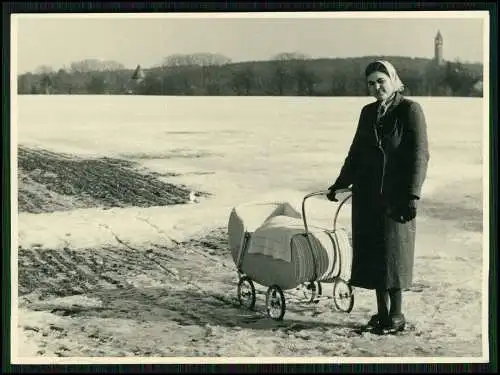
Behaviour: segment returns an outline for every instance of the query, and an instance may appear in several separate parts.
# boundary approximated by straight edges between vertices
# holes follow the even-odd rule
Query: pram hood
[[[241,204],[233,208],[231,214],[239,217],[242,221],[244,226],[244,230],[249,233],[253,232],[269,219],[280,215],[297,219],[302,219],[301,213],[288,202],[270,201],[265,202],[252,202]],[[231,225],[228,229],[231,231]]]
[[[232,209],[228,229],[231,238],[235,238],[234,234],[238,233],[236,237],[237,242],[231,246],[243,246],[243,236],[245,232],[251,234],[248,246],[247,253],[258,253],[266,255],[289,262],[291,261],[290,247],[292,238],[297,235],[301,235],[305,233],[305,229],[301,213],[288,202],[254,202],[242,204]],[[310,234],[319,238],[330,247],[328,238],[323,235],[324,229],[314,225],[309,228]]]

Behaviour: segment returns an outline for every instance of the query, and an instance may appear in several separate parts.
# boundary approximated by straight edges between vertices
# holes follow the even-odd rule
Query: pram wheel
[[[322,287],[320,282],[308,282],[304,283],[302,290],[303,288],[304,299],[309,303],[317,302],[316,297],[317,297],[321,296],[322,292]]]
[[[284,294],[279,286],[274,285],[269,287],[266,294],[266,306],[267,312],[270,317],[275,320],[282,320],[285,313],[286,306]]]
[[[238,294],[238,300],[240,304],[250,310],[254,308],[256,300],[256,296],[255,289],[254,285],[251,279],[247,276],[242,276],[239,281],[237,290]]]
[[[333,292],[333,296],[335,305],[338,310],[349,313],[351,312],[354,305],[354,296],[352,291],[352,287],[345,281],[339,278],[334,281]]]

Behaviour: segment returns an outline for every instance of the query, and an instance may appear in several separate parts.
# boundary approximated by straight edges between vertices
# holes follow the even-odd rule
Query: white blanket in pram
[[[295,218],[288,216],[280,215],[271,217],[268,219],[252,233],[248,247],[248,253],[258,253],[287,261],[291,261],[291,255],[290,246],[292,237],[305,231],[302,219]]]
[[[254,203],[244,204],[234,208],[232,215],[240,219],[233,221],[244,225],[243,231],[251,234],[247,248],[247,254],[261,254],[289,262],[291,261],[291,241],[294,236],[304,234],[305,228],[301,213],[290,204],[286,202]],[[320,228],[312,223],[308,225],[310,234],[316,238],[329,253],[334,251],[330,240],[324,232],[324,229]],[[230,232],[232,230],[230,221]],[[242,246],[244,242],[240,242]]]

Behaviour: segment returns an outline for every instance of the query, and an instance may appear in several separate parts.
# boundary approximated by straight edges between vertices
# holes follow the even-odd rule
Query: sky
[[[42,64],[58,69],[84,59],[114,60],[132,69],[139,64],[146,68],[159,65],[166,56],[173,54],[187,54],[201,52],[220,53],[235,61],[265,60],[280,52],[299,52],[314,58],[327,57],[356,57],[368,55],[380,55],[434,58],[434,39],[438,29],[444,38],[443,55],[445,60],[453,61],[457,59],[463,62],[483,62],[484,25],[488,21],[474,11],[451,16],[452,12],[403,12],[367,13],[356,12],[348,14],[337,13],[265,14],[252,14],[251,18],[234,14],[217,15],[213,14],[186,15],[132,14],[110,14],[106,17],[93,14],[84,15],[72,14],[61,15],[49,14],[17,15],[13,25],[13,58],[17,58],[18,73],[33,71]]]

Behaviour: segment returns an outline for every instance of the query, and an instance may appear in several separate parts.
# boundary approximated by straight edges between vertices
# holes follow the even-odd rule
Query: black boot
[[[390,307],[389,316],[384,325],[383,330],[389,333],[395,333],[404,330],[406,324],[406,320],[404,315],[402,312],[402,293],[401,289],[389,289]]]
[[[388,309],[389,301],[389,295],[388,290],[378,289],[376,290],[377,306],[377,310],[378,310],[377,314],[373,315],[370,319],[367,324],[367,329],[374,330],[380,330],[384,326],[388,324],[389,314],[389,307]]]
[[[391,315],[390,317],[388,326],[383,329],[389,333],[394,333],[399,332],[404,330],[406,325],[406,320],[404,314],[401,314],[397,315]]]

